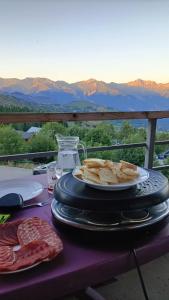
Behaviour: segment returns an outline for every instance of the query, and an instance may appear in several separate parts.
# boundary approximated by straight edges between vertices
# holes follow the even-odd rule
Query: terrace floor
[[[167,254],[142,266],[141,268],[145,283],[148,292],[149,300],[169,300],[169,254]],[[136,269],[131,271],[117,277],[118,281],[100,286],[95,289],[107,300],[143,300],[145,299],[143,294],[138,276]],[[0,181],[7,179],[21,178],[32,175],[32,169],[27,169],[14,167],[0,166]],[[73,296],[71,297],[65,297],[64,300],[78,300],[79,297]]]

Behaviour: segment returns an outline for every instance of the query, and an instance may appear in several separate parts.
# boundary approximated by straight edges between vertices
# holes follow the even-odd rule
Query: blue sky
[[[126,82],[140,78],[147,80],[154,80],[158,82],[169,82],[169,0],[163,0],[61,0],[0,0],[0,76],[5,78],[12,77],[22,78],[29,77],[45,77],[55,80],[64,80],[68,82],[74,82],[91,78],[108,82]]]

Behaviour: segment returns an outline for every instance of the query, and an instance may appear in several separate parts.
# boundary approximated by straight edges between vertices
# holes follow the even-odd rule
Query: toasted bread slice
[[[101,168],[89,168],[90,172],[95,174],[99,175],[99,169]]]
[[[74,175],[79,178],[88,180],[94,183],[101,184],[117,184],[123,182],[127,182],[132,180],[136,178],[139,174],[137,170],[137,166],[131,163],[121,160],[119,161],[121,162],[113,162],[109,160],[106,160],[95,158],[84,159],[84,165],[80,167],[80,170]]]
[[[105,161],[105,160],[94,158],[88,158],[90,159],[86,159],[83,161],[85,165],[89,168],[91,168],[104,167]]]
[[[100,184],[100,177],[97,175],[89,171],[91,170],[88,169],[84,169],[83,179],[85,179],[93,182],[96,183]]]
[[[133,177],[137,177],[139,174],[137,170],[135,170],[128,168],[124,168],[126,169],[122,169],[122,172],[129,176]]]
[[[86,167],[87,166],[82,165],[82,167],[81,165],[79,169],[83,172]]]
[[[104,166],[107,168],[113,169],[114,167],[115,162],[114,164],[114,162],[109,160],[105,160],[105,162]]]
[[[137,170],[137,166],[131,163],[121,160],[120,161],[121,165],[121,169],[123,169],[124,167],[124,169],[128,168],[133,170]]]
[[[116,172],[118,179],[119,182],[125,182],[133,180],[133,177],[128,175],[124,173],[123,172],[122,170],[118,169],[116,169]]]
[[[99,175],[101,183],[107,183],[114,184],[118,183],[118,180],[116,175],[114,174],[113,173],[109,168],[100,168],[99,173]]]
[[[83,173],[84,172],[80,169],[76,171],[75,171],[74,175],[79,178],[82,179]]]

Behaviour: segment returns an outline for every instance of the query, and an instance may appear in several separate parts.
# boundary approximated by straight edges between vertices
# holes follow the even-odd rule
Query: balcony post
[[[145,158],[144,167],[147,168],[151,169],[153,166],[153,161],[154,151],[155,141],[156,127],[157,119],[148,119],[147,136],[146,147]]]

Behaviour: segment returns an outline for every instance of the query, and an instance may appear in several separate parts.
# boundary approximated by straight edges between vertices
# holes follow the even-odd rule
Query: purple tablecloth
[[[97,245],[82,244],[74,239],[73,240],[67,235],[61,231],[58,232],[63,242],[64,248],[63,252],[53,261],[43,263],[29,270],[23,272],[7,275],[0,275],[0,299],[11,300],[18,299],[22,299],[26,300],[31,299],[41,300],[46,299],[50,300],[59,298],[66,295],[76,292],[90,285],[94,285],[106,281],[119,274],[128,270],[134,266],[134,261],[129,249],[126,250],[126,245],[124,245],[124,249],[118,248],[116,242],[111,244],[107,243],[105,247]],[[135,245],[140,263],[144,263],[157,257],[169,251],[169,226],[167,222],[166,225],[150,236],[145,233],[139,240],[135,241]],[[15,212],[11,220],[24,217],[37,216],[48,221],[53,227],[50,205],[46,205],[48,206],[25,209]],[[32,176],[31,179],[42,183],[46,187],[46,175]],[[36,198],[37,201],[47,199],[49,195],[46,188],[43,193]],[[57,224],[54,230],[58,231]]]

